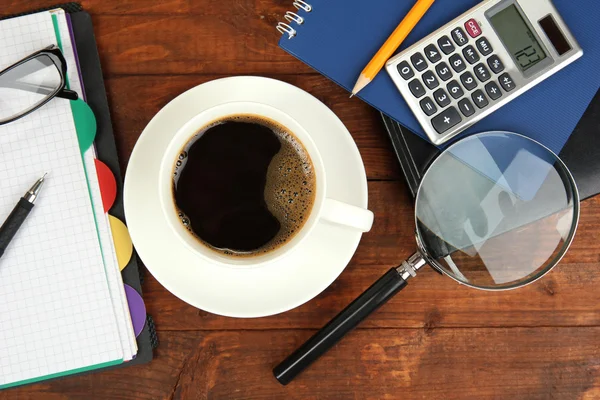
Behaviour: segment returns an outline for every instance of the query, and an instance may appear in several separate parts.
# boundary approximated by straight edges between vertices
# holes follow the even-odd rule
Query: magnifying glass
[[[415,276],[417,271],[426,264],[464,285],[483,290],[505,290],[524,286],[540,278],[551,270],[565,254],[574,237],[579,217],[579,196],[573,177],[563,162],[550,150],[537,142],[518,134],[505,132],[489,132],[467,137],[450,146],[435,159],[424,175],[416,195],[415,212],[417,251],[399,266],[391,269],[319,331],[273,370],[276,380],[285,385],[337,342],[360,322],[407,285],[407,280]]]

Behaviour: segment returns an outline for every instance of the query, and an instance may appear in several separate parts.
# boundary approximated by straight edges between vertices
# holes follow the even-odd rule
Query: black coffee
[[[293,134],[273,121],[254,115],[237,115],[220,119],[203,128],[187,143],[176,162],[173,179],[175,204],[182,222],[193,235],[208,246],[227,255],[244,256],[258,255],[274,250],[289,241],[303,226],[311,211],[315,197],[316,181],[310,157],[301,143]]]

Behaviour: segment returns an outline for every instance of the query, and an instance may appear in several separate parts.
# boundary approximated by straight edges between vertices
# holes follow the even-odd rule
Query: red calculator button
[[[474,38],[478,36],[482,33],[480,28],[478,24],[475,19],[471,19],[465,23],[465,27],[467,31],[472,38]]]

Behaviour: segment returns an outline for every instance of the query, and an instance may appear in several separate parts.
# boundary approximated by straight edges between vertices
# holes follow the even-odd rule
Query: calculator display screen
[[[525,71],[532,67],[547,57],[542,47],[520,13],[515,5],[513,4],[491,16],[490,21],[499,36],[521,70]]]

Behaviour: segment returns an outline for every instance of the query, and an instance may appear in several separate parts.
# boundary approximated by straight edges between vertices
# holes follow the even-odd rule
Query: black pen
[[[4,252],[34,206],[35,201],[38,196],[47,174],[43,175],[24,195],[19,201],[9,216],[0,228],[0,258]]]

